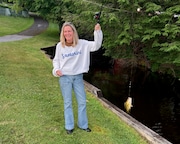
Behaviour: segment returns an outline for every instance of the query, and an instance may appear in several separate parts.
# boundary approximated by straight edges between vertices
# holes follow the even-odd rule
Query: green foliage
[[[161,46],[160,50],[166,52],[171,52],[175,51],[176,52],[180,52],[180,42],[178,41],[173,42],[169,43],[167,42],[160,45]]]
[[[148,2],[144,4],[145,10],[147,13],[151,12],[149,13],[161,10],[161,6],[155,3],[151,2]]]
[[[178,66],[180,59],[176,57],[168,54],[167,52],[173,53],[175,52],[179,55],[180,27],[180,17],[177,15],[180,14],[180,1],[162,0],[154,0],[150,1],[142,0],[136,0],[132,1],[128,0],[78,0],[51,0],[47,1],[43,0],[37,0],[33,1],[29,0],[12,0],[22,6],[26,9],[33,10],[37,12],[44,17],[57,23],[61,26],[62,22],[66,21],[70,21],[74,23],[78,29],[80,37],[87,38],[91,38],[96,21],[94,17],[95,12],[99,12],[102,8],[101,18],[100,22],[103,30],[104,36],[103,46],[105,49],[105,55],[115,58],[129,57],[134,55],[136,52],[137,61],[139,61],[138,59],[143,57],[146,61],[148,60],[152,68],[158,70],[160,66],[166,64],[176,69]],[[155,54],[160,52],[165,56],[161,57],[158,55],[154,55]],[[164,57],[168,57],[170,61],[167,61]],[[156,64],[156,61],[160,63]],[[155,57],[150,56],[152,55]]]

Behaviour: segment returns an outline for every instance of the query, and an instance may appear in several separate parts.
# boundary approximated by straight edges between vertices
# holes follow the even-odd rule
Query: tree
[[[155,0],[151,2],[147,2],[144,0],[136,0],[132,1],[126,0],[118,0],[118,6],[113,7],[112,6],[110,10],[109,4],[105,12],[109,12],[103,15],[103,25],[105,25],[105,29],[108,30],[105,36],[104,46],[106,49],[106,55],[111,56],[118,59],[124,57],[124,58],[131,57],[136,61],[132,64],[139,62],[137,61],[143,62],[147,61],[153,71],[159,71],[169,73],[175,76],[179,75],[180,65],[180,26],[180,17],[176,14],[180,14],[180,2],[173,2],[169,0]],[[148,63],[143,63],[146,65]]]
[[[13,2],[26,9],[37,12],[42,16],[47,19],[58,23],[60,27],[63,21],[71,21],[75,24],[78,29],[79,33],[81,37],[92,37],[92,30],[96,22],[94,19],[94,14],[102,8],[103,10],[101,14],[101,20],[100,22],[104,32],[104,39],[103,46],[105,50],[105,55],[110,56],[116,59],[123,58],[130,58],[133,60],[133,64],[136,63],[146,66],[150,64],[151,70],[164,72],[180,76],[180,16],[177,14],[180,14],[180,1],[162,0],[153,0],[149,1],[143,0],[81,0],[51,0],[47,1],[43,0],[12,0]]]

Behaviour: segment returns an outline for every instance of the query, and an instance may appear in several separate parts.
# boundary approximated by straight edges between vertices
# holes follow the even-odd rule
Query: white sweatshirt
[[[61,42],[58,43],[56,47],[55,58],[54,56],[53,63],[53,68],[52,72],[55,77],[59,77],[58,76],[56,73],[57,69],[61,71],[63,75],[75,75],[88,72],[89,71],[90,59],[90,52],[92,52],[98,50],[101,46],[103,38],[103,34],[101,30],[97,30],[95,31],[94,32],[94,41],[89,41],[81,39],[79,39],[78,43],[75,47],[69,46],[62,47]]]

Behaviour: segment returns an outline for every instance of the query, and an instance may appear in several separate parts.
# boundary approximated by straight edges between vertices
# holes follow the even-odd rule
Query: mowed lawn
[[[32,25],[34,21],[33,18],[29,17],[30,18],[15,17],[11,17],[7,19],[7,16],[0,15],[0,36],[2,36],[10,34],[15,34],[20,32],[28,28]]]
[[[0,43],[0,144],[75,144],[147,144],[146,140],[139,135],[135,130],[126,124],[113,113],[102,105],[95,96],[87,92],[87,107],[89,122],[89,126],[92,130],[92,132],[88,133],[81,130],[76,126],[72,135],[67,135],[64,128],[63,102],[58,83],[58,78],[53,77],[51,72],[52,70],[52,61],[39,49],[46,47],[55,45],[59,41],[58,30],[58,26],[54,24],[50,23],[49,28],[43,33],[30,39],[12,42],[6,42]],[[73,102],[75,121],[77,124],[77,106],[75,98],[73,98]],[[3,34],[9,34],[8,25],[4,24],[4,28],[0,27],[0,33],[2,29],[5,29]],[[18,27],[21,31],[21,24],[28,19],[20,19]],[[7,17],[6,20],[0,21],[0,23],[11,20],[11,17]],[[13,24],[8,24],[12,26],[13,28]]]

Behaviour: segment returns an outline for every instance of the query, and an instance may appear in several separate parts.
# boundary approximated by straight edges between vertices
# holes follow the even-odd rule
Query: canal
[[[143,67],[137,67],[127,66],[125,61],[116,61],[112,63],[112,60],[105,57],[99,55],[95,53],[96,54],[92,54],[90,70],[88,74],[84,74],[84,79],[101,90],[105,98],[112,103],[121,109],[125,111],[124,104],[129,96],[132,98],[132,104],[133,106],[129,114],[130,115],[148,127],[174,144],[180,144],[180,138],[179,136],[180,132],[180,82],[178,79],[171,76],[152,72],[150,70]]]

